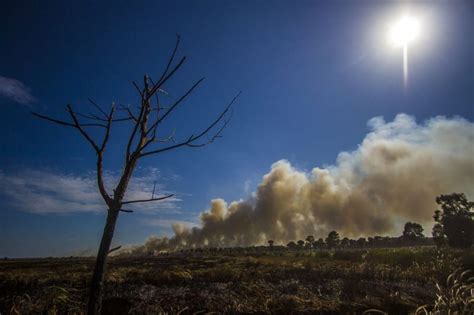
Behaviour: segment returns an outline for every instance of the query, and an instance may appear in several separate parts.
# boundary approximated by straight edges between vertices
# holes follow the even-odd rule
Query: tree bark
[[[109,253],[110,248],[113,237],[115,227],[119,212],[119,209],[109,209],[99,249],[97,256],[93,275],[90,287],[90,290],[87,315],[99,315],[101,312],[103,283],[107,258]]]

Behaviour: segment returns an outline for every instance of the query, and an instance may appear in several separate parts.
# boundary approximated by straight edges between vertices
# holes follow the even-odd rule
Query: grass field
[[[210,312],[227,313],[359,313],[371,308],[381,309],[391,314],[401,314],[412,312],[420,305],[433,303],[436,292],[436,282],[443,286],[448,275],[458,268],[474,269],[474,251],[440,251],[431,247],[328,251],[296,251],[247,253],[179,253],[155,257],[112,257],[109,262],[104,301],[104,313],[117,314],[152,314],[163,313],[202,314]],[[92,274],[93,258],[47,258],[43,259],[5,260],[0,261],[0,314],[64,314],[82,314],[85,306],[88,282]]]

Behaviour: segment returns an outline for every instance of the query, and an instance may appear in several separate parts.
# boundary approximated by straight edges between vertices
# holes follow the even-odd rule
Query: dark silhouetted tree
[[[404,227],[404,229],[402,235],[403,240],[410,242],[414,242],[417,240],[424,238],[422,226],[420,224],[412,222],[407,222]]]
[[[320,238],[314,242],[313,247],[317,249],[323,249],[325,247],[325,243],[323,238]]]
[[[443,227],[440,223],[436,223],[433,227],[432,230],[432,234],[433,240],[435,243],[437,247],[441,247],[445,245],[446,243],[446,237],[444,233]]]
[[[350,242],[349,238],[345,237],[341,240],[340,245],[342,245],[340,246],[345,248],[349,247],[350,243]]]
[[[349,247],[353,247],[351,248],[357,247],[357,240],[353,239],[349,239]]]
[[[294,241],[290,241],[287,245],[288,248],[290,249],[294,249],[298,247],[298,246]]]
[[[330,231],[332,232],[329,232],[328,236],[326,239],[326,243],[329,248],[334,248],[338,246],[340,242],[340,238],[339,234],[335,231]]]
[[[358,239],[357,242],[357,246],[360,247],[365,247],[367,242],[365,238],[362,237]]]
[[[274,244],[274,241],[272,240],[268,240],[268,244],[270,248],[273,248]]]
[[[229,122],[231,107],[237,97],[237,95],[214,120],[202,130],[188,136],[179,141],[175,141],[174,133],[164,137],[158,136],[164,123],[204,79],[200,79],[183,94],[166,107],[162,105],[161,96],[166,93],[163,89],[165,84],[187,60],[184,56],[173,66],[179,44],[179,35],[175,47],[161,76],[155,81],[145,74],[141,87],[133,81],[139,100],[136,106],[111,105],[110,109],[104,110],[91,100],[90,102],[97,109],[97,113],[86,114],[75,111],[71,106],[67,105],[68,120],[60,120],[36,113],[32,114],[38,117],[60,125],[74,129],[90,144],[96,156],[96,173],[98,190],[107,208],[107,217],[101,240],[91,283],[87,311],[88,315],[100,314],[101,310],[102,292],[107,257],[110,252],[119,248],[110,249],[118,216],[122,212],[130,213],[129,207],[140,203],[160,201],[172,197],[173,194],[158,196],[153,192],[150,197],[139,200],[124,200],[130,180],[139,161],[143,158],[184,147],[198,148],[211,143],[221,136],[222,132]],[[113,127],[117,123],[131,123],[131,127],[124,150],[124,162],[120,177],[117,184],[112,191],[107,191],[103,178],[103,160],[106,149]],[[89,128],[96,128],[104,131],[100,141],[95,140]]]
[[[474,207],[474,202],[470,202],[463,193],[453,193],[449,195],[441,195],[436,198],[436,203],[441,206],[441,210],[436,210],[433,217],[434,219],[440,226],[437,227],[437,233],[441,236],[441,227],[443,232],[442,234],[446,235],[448,243],[451,247],[467,248],[471,246],[473,242],[474,232],[474,215],[473,211]]]
[[[299,248],[303,248],[305,243],[306,242],[302,240],[298,240],[297,243],[297,244]]]

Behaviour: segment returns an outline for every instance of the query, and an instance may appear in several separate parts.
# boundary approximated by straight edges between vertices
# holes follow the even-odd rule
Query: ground
[[[433,303],[436,293],[436,282],[443,286],[447,276],[457,268],[469,269],[474,267],[474,251],[438,250],[432,247],[417,248],[367,249],[327,251],[298,250],[292,251],[253,250],[201,252],[197,253],[187,252],[163,255],[155,257],[112,257],[109,262],[103,308],[106,314],[156,314],[160,313],[203,314],[211,312],[224,313],[359,313],[372,308],[383,310],[391,314],[401,314],[412,312],[420,305]],[[0,262],[0,314],[83,314],[86,302],[87,288],[94,262],[93,258],[70,258],[25,259],[21,260],[5,259]]]

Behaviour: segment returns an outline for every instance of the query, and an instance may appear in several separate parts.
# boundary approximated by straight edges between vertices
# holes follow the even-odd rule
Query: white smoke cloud
[[[144,251],[205,246],[244,246],[265,243],[269,238],[280,244],[291,240],[304,239],[307,235],[322,236],[335,229],[345,236],[359,236],[400,233],[396,230],[400,223],[408,220],[431,225],[433,212],[436,208],[435,196],[443,193],[464,192],[471,199],[474,195],[474,124],[461,118],[436,117],[418,125],[413,117],[399,113],[392,122],[386,122],[380,117],[373,118],[368,123],[370,130],[356,151],[339,153],[335,165],[323,168],[316,167],[309,172],[298,170],[284,159],[273,164],[269,173],[264,176],[253,196],[249,199],[228,203],[221,199],[212,200],[210,209],[201,214],[201,226],[191,228],[178,224],[173,225],[175,235],[171,238],[152,237],[135,251]]]
[[[98,192],[95,172],[90,172],[81,176],[46,170],[38,170],[26,169],[14,174],[0,170],[0,194],[6,201],[7,205],[14,209],[22,211],[42,214],[51,213],[105,212],[106,206]],[[125,200],[150,199],[154,182],[158,177],[158,170],[149,168],[144,176],[137,175],[132,178]],[[158,202],[134,204],[133,210],[143,212],[164,211],[175,211],[179,209],[177,204],[178,198],[174,197]],[[110,187],[118,181],[118,175],[111,173],[105,173],[103,181]],[[166,194],[171,193],[157,183],[156,194]]]

